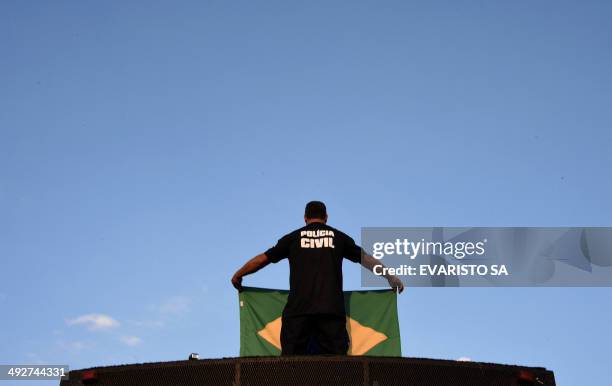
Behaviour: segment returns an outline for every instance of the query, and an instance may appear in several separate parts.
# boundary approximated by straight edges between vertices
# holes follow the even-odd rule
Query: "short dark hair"
[[[307,204],[305,210],[305,217],[308,219],[320,219],[325,220],[327,214],[326,207],[324,203],[320,201],[312,201]]]

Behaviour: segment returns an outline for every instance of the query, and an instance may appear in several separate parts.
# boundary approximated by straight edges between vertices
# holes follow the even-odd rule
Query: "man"
[[[282,315],[281,339],[282,355],[304,355],[315,350],[321,354],[331,354],[346,355],[349,345],[349,340],[346,328],[346,314],[344,305],[342,267],[342,259],[346,258],[354,262],[359,262],[369,270],[382,263],[363,252],[362,248],[356,245],[352,238],[340,231],[327,225],[328,218],[325,203],[313,200],[306,205],[304,218],[306,225],[282,237],[275,246],[250,260],[233,275],[231,282],[240,291],[243,276],[256,272],[270,263],[276,263],[285,258],[289,258],[290,272],[290,289],[288,299]],[[401,293],[404,287],[402,282],[396,276],[386,276],[391,287]]]

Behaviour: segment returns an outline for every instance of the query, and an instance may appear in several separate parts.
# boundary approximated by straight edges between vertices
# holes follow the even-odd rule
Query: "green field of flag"
[[[347,315],[347,328],[351,341],[348,354],[353,355],[384,356],[401,356],[400,333],[397,312],[397,300],[395,292],[391,290],[372,290],[370,291],[348,291],[344,292]],[[281,352],[280,338],[281,320],[282,311],[287,301],[288,291],[248,287],[244,287],[243,291],[239,293],[240,319],[240,356],[278,356]]]

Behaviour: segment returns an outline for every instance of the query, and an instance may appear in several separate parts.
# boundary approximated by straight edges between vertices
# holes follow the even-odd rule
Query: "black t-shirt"
[[[276,245],[264,252],[271,262],[276,263],[285,258],[289,258],[290,272],[290,289],[287,303],[283,312],[284,315],[331,314],[345,315],[343,291],[342,260],[346,258],[354,262],[360,262],[362,249],[356,245],[352,238],[340,231],[325,224],[315,222],[307,225],[290,233],[279,239]]]

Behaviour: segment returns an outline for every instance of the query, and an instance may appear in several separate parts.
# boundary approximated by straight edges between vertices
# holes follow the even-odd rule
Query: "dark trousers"
[[[323,354],[346,355],[349,347],[349,337],[346,328],[346,316],[328,314],[315,314],[317,315],[282,316],[281,338],[282,355],[304,355]]]

